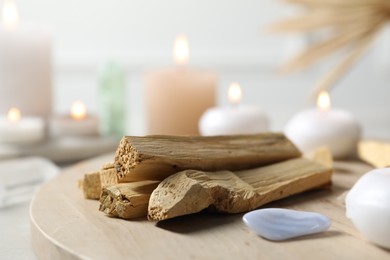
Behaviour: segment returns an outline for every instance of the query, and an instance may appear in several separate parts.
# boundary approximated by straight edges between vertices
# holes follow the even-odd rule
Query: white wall
[[[226,104],[225,95],[229,82],[236,81],[241,83],[245,95],[243,102],[258,104],[269,112],[274,130],[281,130],[290,117],[298,111],[308,105],[307,98],[310,88],[324,71],[324,65],[313,68],[303,73],[285,76],[278,75],[275,71],[278,65],[288,56],[302,46],[303,38],[296,36],[283,36],[266,33],[265,26],[291,13],[292,8],[287,7],[276,0],[246,0],[242,1],[226,0],[145,0],[141,1],[131,0],[17,0],[23,20],[38,22],[52,26],[54,35],[54,89],[55,111],[60,112],[65,111],[74,99],[83,99],[92,111],[96,111],[97,81],[97,71],[100,64],[112,58],[125,65],[128,76],[128,91],[127,95],[129,114],[128,126],[129,134],[141,134],[145,131],[141,76],[144,71],[156,67],[171,65],[171,51],[174,36],[179,33],[185,33],[189,36],[191,48],[191,65],[214,69],[220,75],[219,104]],[[388,103],[390,91],[389,83],[390,41],[387,34],[377,42],[375,50],[369,55],[339,84],[333,93],[333,104],[347,109],[354,113],[363,124],[366,136],[390,138],[390,111]]]

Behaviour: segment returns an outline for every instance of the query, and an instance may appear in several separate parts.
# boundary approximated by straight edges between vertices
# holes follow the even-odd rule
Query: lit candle
[[[174,57],[177,67],[162,70],[158,70],[147,73],[144,78],[147,109],[148,134],[155,134],[188,135],[198,135],[198,121],[204,111],[215,104],[215,95],[217,80],[215,73],[207,71],[190,68],[186,66],[189,55],[189,48],[186,36],[177,36],[174,46]]]
[[[95,136],[99,134],[99,121],[97,117],[92,115],[88,115],[86,107],[84,103],[80,101],[74,101],[71,107],[70,114],[66,115],[53,117],[50,121],[50,134],[52,137],[71,136]]]
[[[347,111],[339,109],[330,109],[330,98],[327,92],[321,92],[317,100],[317,109],[309,109],[302,111],[293,117],[288,123],[285,130],[285,134],[304,152],[309,152],[321,146],[328,146],[335,158],[344,158],[353,154],[356,150],[356,146],[360,136],[361,129],[356,119]]]
[[[51,113],[51,98],[52,94],[51,87],[51,35],[50,31],[42,26],[33,25],[19,22],[19,16],[16,4],[13,0],[5,0],[3,3],[2,15],[3,23],[0,30],[0,113],[5,115],[10,107],[15,106],[22,110],[25,115],[30,115],[49,116]]]
[[[20,144],[35,143],[43,140],[45,135],[44,130],[44,122],[42,118],[34,117],[22,117],[21,112],[18,108],[11,108],[8,112],[7,116],[0,117],[0,142],[3,143],[16,144]]]
[[[239,104],[241,100],[242,94],[241,87],[236,83],[232,83],[229,88],[228,96],[231,106],[223,107],[214,107],[207,110],[202,116],[199,122],[199,128],[202,135],[222,135],[245,134],[250,134],[268,131],[269,120],[263,110],[256,106],[242,105]]]

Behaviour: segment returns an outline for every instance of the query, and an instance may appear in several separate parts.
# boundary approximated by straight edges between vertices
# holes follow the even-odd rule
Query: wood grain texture
[[[329,148],[325,146],[317,148],[314,152],[313,152],[306,155],[304,156],[315,161],[327,167],[332,168],[333,168],[333,157],[331,152]]]
[[[243,214],[228,215],[203,212],[174,219],[154,223],[142,218],[132,221],[110,218],[98,211],[99,202],[84,199],[81,191],[77,189],[75,183],[86,172],[99,168],[107,159],[111,159],[112,155],[76,165],[66,170],[56,178],[43,186],[37,193],[31,204],[31,230],[33,247],[39,259],[363,259],[390,259],[390,252],[371,244],[364,239],[345,216],[345,209],[340,198],[356,181],[364,173],[373,168],[365,164],[357,162],[335,162],[336,171],[333,175],[333,184],[330,189],[307,192],[268,204],[265,207],[278,207],[319,212],[330,217],[333,222],[329,231],[316,235],[304,237],[283,242],[273,242],[262,239],[248,229],[241,220]]]
[[[83,179],[80,181],[84,196],[85,199],[92,199],[96,200],[100,198],[101,189],[100,172],[98,171],[94,171],[96,172],[91,172],[84,174]]]
[[[358,154],[359,158],[377,168],[379,168],[390,167],[390,142],[385,142],[370,140],[363,140],[365,141],[360,141],[358,145]]]
[[[235,213],[246,212],[257,208],[267,203],[298,193],[329,184],[331,180],[332,169],[314,161],[303,158],[297,158],[267,166],[236,172],[227,171],[213,172],[205,172],[193,170],[188,170],[180,172],[170,176],[161,182],[151,195],[148,208],[148,219],[158,221],[198,212],[206,208],[220,212],[227,213]]]
[[[174,173],[184,170],[191,169],[205,171],[232,170],[238,170],[247,169],[298,157],[302,154],[283,134],[275,133],[264,133],[253,135],[217,136],[204,137],[196,136],[145,136],[143,137],[131,136],[124,137],[121,141],[115,156],[115,166],[118,172],[118,178],[120,182],[147,180],[162,180]]]
[[[84,174],[83,179],[78,181],[79,186],[83,191],[85,199],[90,199],[99,200],[102,190],[102,188],[113,185],[118,184],[118,180],[116,170],[113,163],[104,163],[100,170]]]
[[[116,170],[115,168],[110,168],[106,169],[103,169],[99,171],[100,175],[100,180],[101,188],[102,188],[113,185],[118,184],[118,180]]]
[[[100,203],[99,210],[109,215],[125,219],[131,219],[139,217],[146,216],[147,214],[149,199],[153,191],[159,183],[159,181],[150,181],[146,180],[146,181],[133,182],[129,183],[121,183],[103,188],[102,193],[100,199]]]

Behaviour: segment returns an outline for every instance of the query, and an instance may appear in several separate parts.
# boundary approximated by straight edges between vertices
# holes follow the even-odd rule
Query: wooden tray
[[[333,222],[329,231],[320,234],[303,237],[283,242],[272,242],[261,238],[247,228],[241,220],[243,214],[229,215],[214,214],[206,212],[155,223],[143,218],[131,221],[111,218],[98,211],[98,202],[84,199],[81,191],[77,188],[76,183],[85,172],[98,169],[103,163],[111,161],[113,156],[109,155],[72,166],[39,190],[31,204],[32,246],[40,259],[193,259],[366,259],[390,259],[390,252],[371,244],[364,239],[345,216],[345,209],[343,203],[343,195],[361,175],[372,168],[360,162],[337,162],[332,187],[328,189],[309,192],[268,204],[267,207],[280,207],[319,212],[331,218]]]

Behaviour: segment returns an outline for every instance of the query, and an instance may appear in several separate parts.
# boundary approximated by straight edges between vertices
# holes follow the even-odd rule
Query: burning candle
[[[207,110],[202,116],[199,122],[200,133],[207,136],[212,135],[222,135],[245,134],[250,134],[264,132],[268,130],[269,121],[263,110],[256,106],[242,105],[239,104],[241,100],[242,96],[241,88],[238,83],[232,83],[229,88],[228,92],[228,96],[231,106],[223,107],[214,107]]]
[[[215,104],[215,92],[217,81],[215,73],[207,71],[194,69],[186,66],[189,58],[189,47],[187,37],[182,35],[177,37],[174,46],[174,60],[178,67],[161,70],[158,70],[147,73],[144,78],[147,109],[148,134],[155,134],[188,135],[198,135],[198,121],[204,111]]]
[[[51,35],[48,29],[41,26],[30,24],[23,24],[19,23],[19,16],[16,4],[13,0],[5,0],[3,5],[2,14],[3,23],[0,30],[0,113],[6,114],[10,107],[15,106],[22,110],[24,114],[29,115],[49,116],[51,112]]]
[[[309,152],[321,146],[328,146],[335,158],[344,158],[353,154],[356,150],[356,146],[359,139],[361,131],[360,126],[356,119],[347,111],[339,109],[330,109],[330,98],[327,92],[321,92],[317,100],[317,109],[308,109],[301,112],[294,116],[288,123],[285,129],[285,134],[304,152]]]
[[[21,111],[17,108],[11,108],[8,112],[7,116],[0,117],[0,143],[18,144],[22,144],[33,143],[41,141],[44,139],[44,122],[42,118],[34,117],[22,117]]]
[[[69,115],[58,116],[51,119],[50,124],[50,133],[52,137],[71,136],[95,136],[99,134],[99,121],[97,117],[92,115],[88,115],[86,107],[84,103],[80,101],[76,101],[72,104]]]

